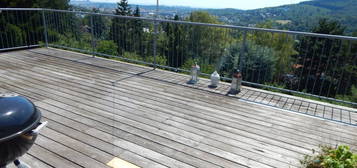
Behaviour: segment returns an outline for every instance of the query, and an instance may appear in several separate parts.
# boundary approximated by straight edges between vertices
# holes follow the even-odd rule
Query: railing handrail
[[[223,24],[216,24],[206,23],[196,22],[182,21],[163,19],[148,18],[144,17],[124,16],[112,14],[95,13],[91,12],[76,11],[62,10],[55,9],[39,8],[0,8],[0,11],[4,10],[4,11],[8,10],[9,11],[29,11],[27,10],[36,11],[45,11],[62,12],[69,13],[86,14],[91,15],[106,16],[122,18],[131,19],[141,20],[145,20],[155,22],[164,22],[169,23],[184,24],[202,26],[207,26],[212,27],[223,28],[238,29],[246,31],[260,31],[274,33],[281,33],[293,35],[301,35],[306,36],[323,38],[336,39],[344,40],[357,41],[357,37],[338,35],[323,34],[317,33],[305,32],[297,31],[283,30],[275,29],[259,28],[255,27],[239,26]]]

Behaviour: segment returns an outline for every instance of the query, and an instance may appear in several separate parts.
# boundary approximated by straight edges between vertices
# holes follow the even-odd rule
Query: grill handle
[[[37,125],[37,128],[31,131],[31,135],[32,134],[38,135],[41,129],[45,127],[48,123],[47,121],[40,123],[38,127]]]

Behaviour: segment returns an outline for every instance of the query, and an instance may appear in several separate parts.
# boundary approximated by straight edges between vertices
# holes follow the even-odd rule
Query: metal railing
[[[147,65],[183,72],[189,72],[191,65],[196,62],[201,65],[202,75],[207,76],[215,70],[221,74],[224,80],[230,80],[234,68],[239,68],[243,73],[244,84],[250,86],[264,88],[291,94],[301,95],[353,106],[357,106],[356,100],[353,96],[357,91],[357,38],[355,37],[321,34],[281,30],[193,22],[174,20],[169,20],[84,12],[46,9],[0,8],[0,51],[25,47],[46,46],[68,49],[109,58],[116,58]]]

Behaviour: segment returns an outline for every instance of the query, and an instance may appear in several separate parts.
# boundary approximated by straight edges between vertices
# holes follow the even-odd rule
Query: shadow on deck
[[[55,49],[38,48],[34,49],[0,53],[0,92],[15,92],[28,97],[41,109],[45,120],[49,121],[49,125],[38,139],[35,145],[23,159],[35,167],[103,167],[114,158],[121,159],[141,167],[280,167],[297,167],[304,154],[309,154],[320,145],[346,144],[355,149],[357,145],[357,127],[350,125],[357,123],[356,111],[352,109],[246,87],[236,96],[225,96],[230,84],[223,83],[216,89],[207,88],[209,80],[202,79],[197,85],[186,85],[189,76],[130,64],[91,57],[83,54]]]

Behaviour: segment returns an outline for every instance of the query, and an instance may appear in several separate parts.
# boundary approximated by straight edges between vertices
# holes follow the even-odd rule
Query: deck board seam
[[[75,130],[93,138],[106,144],[109,144],[109,142],[102,140],[104,139],[99,139],[99,138],[88,133],[82,132],[80,131],[82,130],[76,129],[74,128],[63,124],[63,123],[56,121],[45,116],[44,115],[44,119],[47,119],[45,120],[50,121],[58,124],[73,130]],[[118,146],[115,147],[124,151],[118,154],[119,155],[120,155],[125,152],[129,152],[142,157],[146,159],[156,163],[160,165],[162,165],[162,164],[154,160],[149,159],[151,158],[147,158],[144,156],[139,155],[141,154],[136,154],[131,151],[124,149]],[[63,132],[53,129],[54,130],[64,135],[68,136],[74,139],[75,139],[77,138],[73,138],[74,137]],[[87,143],[87,142],[77,139],[79,141],[85,144],[95,147],[95,146],[92,145]],[[111,155],[112,155],[111,153],[106,151],[99,148],[96,148],[102,151]],[[63,116],[60,117],[64,117],[75,122],[79,122],[74,120],[73,120],[70,118]],[[58,115],[57,113],[53,113],[53,114]],[[50,114],[52,112],[48,110]],[[82,122],[81,124],[83,124]],[[90,127],[89,125],[88,127]],[[115,150],[114,148],[113,150]]]
[[[50,167],[56,168],[54,166],[49,164],[50,163],[44,162],[46,161],[33,154],[27,153],[27,155],[29,155],[34,158],[41,162],[42,163]]]
[[[74,122],[79,122],[75,120],[73,120],[73,119],[60,114],[55,113],[52,112],[50,112],[54,114],[68,119],[68,120],[72,120]],[[117,136],[115,137],[119,138],[121,138],[114,134],[110,134],[113,132],[110,132],[100,129],[97,130],[103,132],[113,135],[111,136]],[[158,143],[156,142],[155,142],[151,140],[144,137],[141,138],[151,141],[155,143]],[[85,123],[80,123],[89,127],[93,127],[92,126],[88,125]],[[85,116],[84,115],[76,114],[77,115],[78,115],[85,118]],[[155,162],[157,162],[149,158],[146,158]],[[134,135],[136,135],[129,132],[126,132],[130,134]],[[165,155],[168,157],[171,157],[169,158],[176,159],[169,156]],[[92,135],[85,133],[84,134],[92,136]],[[76,128],[71,127],[71,129],[75,129]],[[165,146],[167,145],[161,144],[159,143],[161,145]],[[62,125],[64,124],[60,123],[58,123]],[[114,126],[110,126],[109,125],[107,126],[112,127]],[[125,132],[127,131],[123,130],[121,130]],[[50,119],[48,120],[52,120],[52,121],[54,120]],[[213,163],[211,164],[215,164],[217,163]],[[53,105],[52,105],[50,106],[55,106]],[[61,108],[59,107],[58,107],[56,108]],[[101,122],[99,121],[98,121],[96,122]],[[117,128],[115,129],[120,129],[118,128]],[[170,139],[169,139],[167,140],[172,140]],[[141,145],[137,144],[138,145],[140,146]],[[170,147],[169,147],[167,148],[172,148]],[[143,156],[141,157],[146,157],[144,156]],[[158,164],[163,164],[161,163],[160,163]],[[190,164],[188,163],[187,163],[185,164]],[[41,106],[40,108],[42,108]],[[63,110],[65,110],[64,108]],[[45,118],[47,118],[46,116]],[[104,122],[103,124],[105,124]],[[64,126],[66,126],[65,124]],[[143,131],[145,131],[144,129]],[[148,133],[150,133],[149,131]],[[101,140],[100,138],[99,140]],[[187,147],[189,147],[188,145]],[[150,148],[149,150],[151,150]],[[223,159],[225,159],[224,157]],[[205,161],[204,159],[203,161]],[[218,164],[217,166],[219,166]]]
[[[112,63],[116,63],[129,66],[135,66],[136,68],[147,69],[152,69],[150,68],[145,66],[135,65],[137,64],[132,64],[124,62],[111,60],[107,60],[99,57],[95,57],[95,58],[100,60],[101,61],[106,61]],[[63,57],[54,56],[49,54],[41,53],[38,54],[46,55],[50,57],[54,57],[63,58]],[[52,48],[54,49],[46,49],[49,50],[55,50],[59,52],[67,52],[64,50],[58,49]],[[77,54],[88,57],[93,57],[87,54],[85,54],[77,53]],[[35,52],[32,50],[26,50],[24,51],[31,52]],[[160,70],[161,73],[161,71],[163,72],[167,72],[163,70]],[[176,73],[175,74],[183,76],[181,75],[183,74],[178,74]],[[168,71],[167,73],[173,73]],[[267,91],[267,94],[271,94],[273,93],[268,93]],[[276,96],[280,96],[282,95],[278,95]],[[113,70],[114,70],[116,69],[111,69]],[[91,65],[93,64],[88,64]],[[64,59],[66,59],[65,57]],[[87,64],[86,62],[85,64]],[[110,69],[112,68],[108,68]],[[256,90],[255,88],[254,90]],[[315,101],[314,103],[316,103]],[[344,110],[346,110],[345,108]]]
[[[58,157],[59,157],[67,161],[68,162],[69,162],[80,167],[84,167],[83,168],[85,167],[81,165],[75,162],[74,162],[63,156],[58,154],[59,153],[55,153],[55,152],[48,149],[40,144],[39,144],[35,142],[36,145],[49,152],[57,156]]]
[[[332,121],[339,122],[341,121],[336,120],[332,120]],[[274,95],[275,94],[269,93],[265,93],[268,94]],[[296,112],[301,113],[303,112],[297,111],[293,111]],[[199,90],[204,90],[207,91],[205,89],[201,89]],[[47,56],[51,56],[53,55],[49,55]],[[184,85],[182,86],[186,86],[186,87],[188,86]],[[267,104],[263,104],[261,105],[265,105]],[[56,57],[58,56],[53,56]],[[93,64],[88,64],[91,65]],[[198,89],[200,88],[195,88]],[[261,93],[263,92],[258,92]],[[87,64],[86,62],[85,64]],[[110,67],[109,69],[111,69]],[[213,91],[212,93],[214,93]],[[220,94],[219,92],[218,94]],[[46,55],[46,54],[45,53],[45,55]],[[100,67],[100,66],[99,65],[99,67]],[[191,86],[191,88],[192,88],[192,87]],[[281,96],[281,95],[280,94],[280,96]],[[295,99],[295,98],[294,97],[294,99]],[[249,99],[248,98],[248,100],[249,100]],[[292,106],[291,105],[291,107],[292,107]],[[311,116],[311,115],[310,114],[310,116]],[[318,116],[317,115],[317,117],[318,117]],[[322,118],[323,118],[323,117],[322,116]]]
[[[268,93],[264,93],[267,94],[274,95],[276,94]],[[50,57],[53,55],[48,55]],[[276,96],[280,96],[282,95],[278,95]],[[58,56],[53,56],[56,57]],[[120,63],[122,62],[117,62]],[[91,65],[93,64],[88,64]],[[111,69],[114,70],[116,69]],[[263,92],[258,92],[261,93]],[[300,99],[299,101],[301,101]],[[345,108],[344,110],[346,110]],[[110,69],[110,68],[109,67],[109,69]],[[292,98],[291,97],[291,99],[292,99]],[[294,97],[294,99],[295,99],[295,98]],[[348,110],[347,109],[347,111],[348,111]],[[353,112],[353,111],[352,110],[352,112]]]
[[[136,104],[138,107],[142,107],[141,110],[150,109],[150,112],[156,110],[161,107],[165,109],[160,111],[160,114],[165,114],[164,120],[159,119],[157,120],[153,118],[145,116],[140,119],[133,119],[130,117],[134,117],[140,114],[140,113],[129,114],[129,119],[127,115],[123,115],[128,112],[120,113],[121,117],[127,119],[123,122],[123,124],[134,128],[145,132],[152,135],[151,131],[152,133],[151,128],[158,128],[167,125],[171,126],[173,128],[184,131],[189,133],[193,133],[194,137],[187,135],[182,135],[174,133],[173,134],[179,137],[181,136],[184,138],[199,142],[194,146],[194,149],[207,153],[206,151],[196,147],[201,143],[206,143],[208,142],[197,139],[197,141],[195,137],[203,137],[233,146],[236,146],[232,143],[228,143],[225,141],[215,140],[214,136],[209,136],[207,137],[205,133],[210,133],[212,131],[206,129],[210,128],[219,129],[217,124],[221,124],[212,120],[212,122],[209,118],[203,117],[195,116],[194,120],[190,120],[187,118],[176,114],[180,109],[186,111],[190,109],[178,106],[178,102],[183,101],[187,100],[190,96],[174,95],[173,94],[172,90],[162,92],[158,89],[150,91],[149,87],[147,91],[143,84],[135,85],[137,81],[138,82],[142,81],[143,82],[148,81],[153,84],[159,80],[155,80],[155,77],[158,78],[167,76],[167,74],[157,77],[159,74],[155,71],[151,71],[145,74],[139,71],[143,69],[138,68],[134,76],[138,76],[140,78],[135,78],[131,79],[128,83],[124,83],[124,87],[115,89],[115,91],[122,91],[119,89],[129,89],[125,94],[127,95],[134,92],[136,90],[143,94],[145,94],[145,98],[148,98],[149,101],[144,101],[144,103],[138,103],[141,101],[146,99],[143,98],[135,98],[135,96],[130,96],[125,99],[121,99],[122,102],[128,102]],[[101,100],[96,102],[99,106],[98,108],[94,105],[90,107],[101,113],[91,113],[96,116],[100,116],[104,118],[110,119],[111,118],[105,114],[112,112],[109,110],[110,105],[104,102],[107,98],[106,93],[110,93],[106,90],[110,89],[110,86],[105,86],[107,83],[100,81],[100,86],[96,86],[92,83],[86,84],[83,88],[75,85],[65,85],[68,83],[72,81],[64,77],[60,77],[54,76],[56,77],[47,77],[47,85],[44,86],[44,88],[34,87],[34,89],[30,89],[26,87],[24,88],[19,87],[14,84],[10,83],[5,84],[3,88],[9,89],[14,88],[17,90],[23,91],[34,97],[35,99],[52,106],[55,107],[61,108],[58,103],[61,102],[62,104],[71,106],[73,109],[78,107],[76,107],[63,100],[57,101],[50,97],[43,94],[55,88],[60,88],[62,87],[56,87],[55,83],[58,82],[66,86],[62,88],[65,90],[60,92],[56,91],[54,95],[63,97],[63,99],[70,97],[70,100],[78,101],[78,104],[88,105],[88,103],[84,103],[80,101],[91,101],[83,96],[94,96],[95,100]],[[41,84],[40,81],[36,81],[36,77],[29,78],[27,77],[37,73],[40,69],[29,69],[30,65],[36,62],[36,55],[32,55],[35,59],[30,59],[29,62],[25,62],[27,57],[31,57],[31,53],[24,57],[20,56],[18,57],[15,53],[15,57],[10,58],[11,62],[15,63],[15,65],[19,65],[23,71],[29,71],[22,74],[19,72],[13,73],[16,75],[10,75],[9,78],[7,76],[3,76],[9,79],[18,78],[20,84],[31,87]],[[110,82],[110,80],[104,76],[110,74],[109,77],[120,77],[124,76],[125,72],[123,73],[120,72],[118,73],[111,71],[113,67],[117,68],[121,66],[109,66],[111,70],[105,70],[88,67],[88,65],[96,64],[96,66],[106,65],[105,60],[101,60],[100,64],[98,65],[98,62],[85,63],[85,65],[81,65],[77,74],[76,72],[74,76],[79,76],[84,81],[80,81],[79,84],[85,82],[91,78],[97,76],[96,80],[101,80]],[[233,112],[233,108],[238,106],[233,104],[234,101],[230,100],[228,105],[223,108],[225,108],[224,113],[227,114],[227,119],[230,116],[238,117],[242,115],[241,113],[237,114]],[[63,71],[66,75],[69,72],[72,74],[78,64],[77,62],[69,64],[65,64],[69,62],[65,60],[60,62],[61,66],[57,68],[69,68],[71,71]],[[272,100],[276,94],[264,93],[265,97],[262,99],[258,96],[263,93],[255,90],[248,96],[257,96],[256,99],[259,98],[260,102],[265,102],[266,97],[267,98],[270,99],[269,104]],[[175,82],[165,82],[159,83],[159,86],[169,86],[170,88],[174,88],[174,86],[178,86],[177,83],[181,83],[183,86],[182,79],[184,79],[175,76],[173,80]],[[337,124],[330,122],[318,122],[325,125],[322,126],[333,125],[338,126],[338,129],[329,129],[325,132],[335,133],[333,132],[344,128],[350,128],[347,130],[353,130],[352,128],[341,124]],[[169,101],[179,96],[183,96],[176,102],[169,102],[168,105],[163,106],[161,105],[150,105],[146,103],[152,102],[157,100],[164,101]],[[85,116],[84,111],[77,114],[76,115],[86,118],[90,121],[94,121],[102,124],[109,127],[114,127],[109,124],[104,122],[106,120],[96,120],[91,117],[93,116]],[[300,105],[298,111],[299,111],[301,107],[304,112],[306,107],[306,114],[309,114],[310,109],[309,106],[312,105],[308,102],[298,100],[301,101],[296,103]],[[54,62],[59,58],[50,59],[47,65],[40,68],[46,68],[50,70],[53,69],[53,70],[57,69]],[[253,121],[259,121],[259,118],[251,118],[252,116],[248,115],[244,116],[247,120],[243,121],[249,123],[251,119]],[[336,114],[336,117],[346,117],[341,113],[345,114],[347,111],[350,116],[351,111],[345,110],[340,109],[340,115]],[[285,123],[288,124],[292,124],[298,126],[298,120],[290,120]],[[178,124],[185,124],[187,120],[189,127],[181,129]],[[201,130],[205,134],[197,134],[190,132],[194,130]],[[146,97],[154,92],[158,92],[160,94],[153,97]],[[75,92],[76,93],[80,93],[80,98],[76,99],[71,99],[72,96],[76,96]],[[295,109],[296,104],[295,103],[296,99],[292,99],[295,101],[291,104],[290,109]],[[176,143],[180,143],[185,146],[192,147],[184,142],[178,141],[173,141]],[[85,70],[89,70],[88,72],[94,73],[92,76],[88,75],[84,75]],[[200,86],[188,87],[186,88],[193,88],[202,87],[206,84],[201,82]],[[287,128],[291,129],[295,127],[291,126],[291,128],[286,125],[280,125],[283,126],[278,129]],[[349,133],[345,138],[353,140],[352,136],[353,134]],[[311,132],[300,132],[304,134],[298,135],[301,136],[308,137],[307,134]],[[132,126],[133,123],[139,123],[146,127],[137,126]],[[198,106],[204,106],[209,101],[205,100]],[[35,96],[36,91],[40,91],[43,96]],[[47,98],[51,98],[47,100],[54,100],[51,102],[41,101],[42,98],[46,99]],[[151,142],[153,139],[149,137],[143,136],[143,138]],[[161,145],[174,149],[170,145],[158,143]],[[176,110],[171,111],[167,111],[167,108],[173,107]],[[193,93],[197,93],[200,91],[207,91],[204,89],[193,91]],[[94,92],[85,93],[91,89],[95,89],[96,92]],[[206,121],[211,122],[210,125],[206,125],[202,122]],[[331,116],[333,116],[336,109],[332,108]],[[218,105],[215,104],[207,108],[212,109]],[[136,109],[131,105],[126,107],[128,109]],[[72,120],[75,122],[84,124],[88,122],[81,122],[76,120]],[[132,133],[132,131],[126,132],[131,135],[140,136]],[[129,87],[132,83],[136,86],[132,89]],[[200,96],[207,95],[207,92],[203,93],[199,93]],[[161,133],[159,134],[153,134],[154,136],[162,137]],[[269,108],[265,107],[258,110],[263,111]],[[275,113],[271,113],[276,117],[281,114]],[[291,101],[287,96],[285,103]],[[151,122],[159,123],[157,124],[148,124],[149,120]],[[233,129],[243,130],[238,127],[234,126]],[[221,148],[220,146],[214,145],[211,147],[217,148]],[[212,134],[216,136],[221,136],[221,133]],[[167,132],[172,132],[171,128],[164,131]],[[50,55],[48,56],[41,57],[41,59],[48,57],[54,57]],[[175,160],[175,157],[171,157],[171,155],[165,155]],[[104,131],[107,129],[102,128],[98,131]],[[246,133],[257,134],[254,132],[250,131]],[[78,108],[82,111],[88,108]],[[316,104],[315,111],[318,109],[318,104]],[[270,165],[263,161],[261,164]],[[11,68],[8,72],[15,72]],[[212,153],[212,154],[218,157],[222,156]],[[253,139],[252,135],[246,137]],[[245,94],[246,94],[250,91],[248,88]],[[271,144],[271,145],[279,147],[279,146],[275,144]],[[294,114],[289,114],[290,117],[294,116]],[[119,127],[113,126],[118,129],[123,129]],[[267,114],[258,115],[262,117]],[[324,105],[320,105],[324,108],[327,107]],[[229,134],[224,133],[223,137]],[[29,51],[24,51],[25,55]],[[309,119],[309,122],[314,120],[313,119]],[[19,64],[16,63],[16,61],[20,61]],[[88,123],[90,128],[92,124]],[[232,134],[236,134],[236,132],[231,132]],[[143,146],[141,146],[147,149],[151,149]],[[165,99],[165,95],[170,97],[166,98]],[[60,81],[65,78],[67,80]],[[279,96],[280,100],[283,96]],[[228,158],[222,157],[222,159],[226,159]],[[56,53],[61,55],[61,52]],[[115,117],[112,121],[115,122]],[[330,114],[328,111],[326,115]],[[322,137],[320,135],[315,137]],[[82,143],[87,144],[81,141],[79,141]],[[233,152],[232,154],[238,155]],[[195,101],[199,101],[196,98]],[[193,107],[191,104],[189,107]],[[58,115],[60,114],[54,113],[52,113]],[[216,115],[221,113],[215,113]],[[289,117],[283,117],[287,119]],[[60,124],[65,126],[64,124],[60,123]],[[172,140],[171,138],[166,140]],[[270,100],[271,95],[273,96]],[[130,66],[135,66],[134,64]],[[93,95],[97,93],[98,95]],[[201,115],[205,113],[200,113]],[[232,120],[228,122],[233,122]],[[227,129],[223,131],[228,131]],[[296,145],[295,143],[291,145]],[[5,57],[0,58],[4,59]],[[45,72],[42,74],[45,75]],[[335,117],[332,117],[333,120]],[[235,147],[242,148],[237,146]],[[127,69],[124,71],[128,71]],[[127,120],[131,122],[127,122]],[[63,134],[67,136],[69,135]],[[140,143],[136,145],[140,145]],[[280,160],[276,160],[280,162]],[[148,127],[149,129],[145,128]],[[120,76],[117,75],[120,74]],[[308,105],[305,104],[308,103]],[[195,111],[198,112],[198,110]],[[298,112],[296,113],[302,113]]]
[[[148,131],[142,130],[146,132]],[[84,115],[83,117],[85,117]],[[124,129],[123,131],[125,131]],[[149,131],[148,133],[150,133]],[[218,155],[217,157],[219,157]],[[65,117],[65,116],[64,115],[64,117]],[[140,128],[139,127],[139,129],[140,129]],[[224,159],[225,159],[225,158],[224,157]]]
[[[145,125],[147,125],[146,123]],[[139,129],[141,129],[140,127]],[[217,148],[216,146],[215,148]],[[218,157],[220,157],[219,155]],[[146,130],[146,132],[147,132],[147,131]],[[150,132],[149,131],[149,133],[150,133]],[[236,155],[236,154],[235,153],[235,155]]]
[[[72,147],[71,147],[68,145],[58,141],[58,140],[55,139],[48,136],[45,135],[47,134],[41,134],[40,136],[46,137],[48,139],[52,140],[52,141],[64,146],[85,156],[86,156],[91,159],[101,163],[105,165],[106,163],[99,160],[94,157],[94,158],[91,156],[76,149]],[[91,147],[95,148],[104,152],[104,151],[98,148],[97,148],[94,146],[87,144],[82,141],[80,141],[60,132],[57,131],[51,128],[47,128],[45,129],[49,129],[53,131],[61,134],[66,136],[66,137],[70,138],[87,145]],[[105,153],[107,153],[106,151]],[[114,159],[114,156],[113,157]]]

